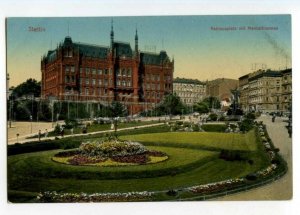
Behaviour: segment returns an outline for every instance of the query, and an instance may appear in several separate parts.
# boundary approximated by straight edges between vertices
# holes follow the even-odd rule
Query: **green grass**
[[[8,175],[14,177],[15,172],[19,172],[22,176],[28,175],[34,177],[54,178],[59,177],[69,178],[86,179],[94,178],[97,179],[115,179],[151,177],[180,172],[192,167],[204,158],[213,156],[216,157],[218,153],[209,151],[198,151],[190,149],[181,149],[166,147],[149,147],[147,148],[168,153],[169,159],[163,162],[155,164],[132,166],[108,167],[82,166],[75,166],[54,162],[50,159],[61,150],[57,150],[35,153],[30,153],[14,156],[10,156],[8,160],[8,165],[14,167],[14,172],[9,172]],[[32,164],[34,165],[27,165]]]
[[[9,200],[15,202],[28,202],[32,201],[34,195],[42,191],[73,192],[82,192],[89,193],[102,192],[156,191],[163,191],[182,188],[190,186],[215,182],[233,178],[242,177],[248,174],[264,168],[270,163],[258,141],[253,130],[245,134],[235,134],[196,132],[174,132],[143,134],[138,130],[132,130],[129,136],[127,132],[120,133],[120,138],[144,142],[147,147],[151,149],[168,153],[169,159],[165,161],[153,164],[134,166],[106,167],[88,166],[75,166],[54,162],[51,159],[53,155],[62,150],[55,150],[30,153],[8,156],[8,190]],[[255,162],[251,165],[246,161],[226,161],[219,158],[219,154],[222,149],[233,150],[240,150],[248,157],[246,158]],[[157,196],[155,200],[163,200],[170,199],[168,195],[162,194]],[[164,127],[153,129],[157,132],[166,128]]]
[[[261,162],[256,161],[257,165],[250,165],[246,162],[226,162],[216,157],[207,157],[210,159],[204,159],[205,157],[201,158],[206,162],[200,163],[187,171],[184,171],[184,167],[178,174],[168,175],[152,178],[137,178],[117,180],[118,179],[107,179],[101,180],[94,178],[90,175],[90,179],[79,179],[63,177],[53,177],[53,171],[49,171],[49,167],[45,170],[46,175],[32,175],[33,172],[23,167],[31,166],[30,163],[34,162],[34,168],[36,171],[41,170],[37,166],[36,161],[28,159],[19,163],[14,163],[15,168],[10,170],[14,172],[9,172],[10,190],[20,190],[30,192],[35,192],[53,190],[67,192],[85,192],[89,193],[98,192],[118,192],[139,191],[150,190],[148,191],[161,190],[166,190],[195,185],[208,183],[242,176],[261,168]],[[85,172],[80,171],[81,167],[76,168],[65,165],[63,171],[67,171],[67,173],[87,174],[91,171],[95,173],[97,168],[89,168],[84,170]],[[138,166],[141,168],[153,168],[162,164],[161,163],[152,165]],[[135,172],[128,167],[124,167],[124,169],[128,169],[133,174],[139,174],[137,168]],[[107,168],[107,171],[117,171],[112,168]],[[9,161],[9,166],[13,164],[13,161]],[[21,176],[24,180],[19,180]],[[185,159],[191,162],[189,158]],[[199,152],[203,154],[203,150]],[[177,151],[183,151],[181,149]],[[176,158],[174,162],[178,160]]]
[[[257,145],[255,141],[255,131],[253,130],[246,134],[226,133],[204,132],[175,132],[163,133],[151,134],[129,135],[119,137],[122,139],[136,141],[144,143],[152,143],[158,145],[165,145],[177,147],[182,146],[197,148],[217,149],[218,150],[222,149],[233,150],[254,151],[257,149]]]

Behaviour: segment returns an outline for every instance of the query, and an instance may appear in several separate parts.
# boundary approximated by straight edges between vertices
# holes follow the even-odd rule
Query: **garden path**
[[[32,134],[21,136],[19,136],[18,141],[20,144],[33,141],[38,141],[38,138],[34,138],[26,139],[26,137],[33,136],[34,134],[33,132]],[[83,136],[95,134],[106,133],[112,132],[112,130],[104,130],[106,131],[101,131],[91,132],[84,134],[78,134],[68,135],[64,135],[64,138],[73,136],[74,137],[79,136]],[[140,128],[150,127],[155,126],[162,125],[165,123],[154,123],[156,124],[152,124],[139,126],[124,128],[122,128],[118,129],[118,131],[135,129]],[[11,145],[16,143],[17,142],[17,138],[9,138],[8,141],[8,145]],[[54,137],[49,137],[45,138],[43,134],[41,140],[52,140],[56,138]],[[43,130],[40,126],[41,131],[44,132],[44,128]],[[31,128],[27,128],[27,130],[29,129]],[[48,131],[50,131],[49,128]],[[37,134],[37,133],[38,132],[34,133]],[[57,137],[60,138],[62,137]],[[25,127],[24,129],[26,129]],[[51,127],[51,124],[50,125]]]
[[[288,123],[284,121],[288,118],[283,118],[277,117],[273,124],[270,116],[262,116],[256,121],[263,121],[264,124],[266,124],[268,133],[273,142],[276,147],[280,149],[280,152],[279,152],[286,161],[288,165],[288,171],[283,177],[276,181],[270,184],[252,190],[226,196],[218,198],[217,200],[228,200],[232,201],[241,200],[288,200],[292,198],[293,194],[292,171],[292,139],[288,135],[287,129],[285,127]]]

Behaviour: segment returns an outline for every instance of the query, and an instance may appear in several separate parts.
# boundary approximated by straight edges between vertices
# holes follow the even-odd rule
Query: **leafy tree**
[[[34,95],[34,97],[40,97],[41,93],[41,85],[39,81],[38,83],[35,79],[29,78],[31,79],[26,80],[26,82],[24,82],[18,85],[17,87],[13,88],[13,90],[12,95],[15,97],[20,97],[24,96],[28,97],[29,96]]]
[[[127,112],[128,114],[126,107],[125,109],[124,105],[117,101],[113,101],[111,105],[108,108],[108,112],[109,110],[108,114],[112,117],[113,117],[114,129],[115,133],[115,137],[117,137],[116,134],[117,129],[118,125],[118,121],[117,117],[123,117],[128,115]]]
[[[117,101],[113,101],[109,108],[109,115],[112,117],[122,117],[127,116],[127,110],[122,103],[121,103]]]
[[[200,103],[196,103],[193,107],[194,111],[201,113],[207,113],[209,112],[209,108],[207,103],[203,102],[198,102]]]
[[[202,102],[207,104],[210,110],[212,108],[217,109],[221,108],[221,105],[219,99],[215,97],[210,96],[210,97],[205,98]]]
[[[166,96],[165,96],[162,102],[158,107],[159,111],[160,111],[166,114],[168,113],[172,115],[180,114],[184,111],[185,113],[187,109],[187,106],[182,103],[180,99],[180,97],[175,94],[170,94]]]

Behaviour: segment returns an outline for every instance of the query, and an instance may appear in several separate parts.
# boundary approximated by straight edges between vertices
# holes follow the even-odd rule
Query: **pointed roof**
[[[147,52],[141,52],[140,54],[140,58],[142,63],[148,65],[160,65],[164,63],[165,62],[170,62],[169,57],[168,57],[166,52],[165,51],[161,51],[159,54],[155,53]]]
[[[133,52],[129,43],[121,42],[114,42],[113,44],[113,48],[117,57],[121,57],[123,56],[127,57],[131,57],[133,56]]]

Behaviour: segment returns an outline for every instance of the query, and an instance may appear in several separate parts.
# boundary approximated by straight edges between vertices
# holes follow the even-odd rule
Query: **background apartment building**
[[[180,98],[182,102],[190,106],[204,99],[204,98],[206,94],[206,84],[196,79],[192,79],[178,78],[177,76],[177,78],[173,80],[173,93],[176,93]]]
[[[248,74],[239,78],[239,90],[240,92],[239,103],[241,107],[241,109],[247,112],[249,111],[249,74]]]
[[[282,107],[283,111],[290,111],[290,107],[292,100],[292,71],[291,69],[287,69],[283,71],[282,72],[282,93],[281,97]]]
[[[234,90],[238,88],[238,80],[225,78],[220,78],[211,81],[207,81],[206,86],[206,96],[208,97],[210,96],[218,98],[220,100],[222,108],[226,108],[229,107],[232,102],[233,95],[232,94],[232,90]]]
[[[272,112],[279,112],[288,111],[292,96],[292,87],[291,89],[292,82],[291,69],[280,71],[260,70],[243,76],[239,78],[240,103],[244,111],[249,111]]]

